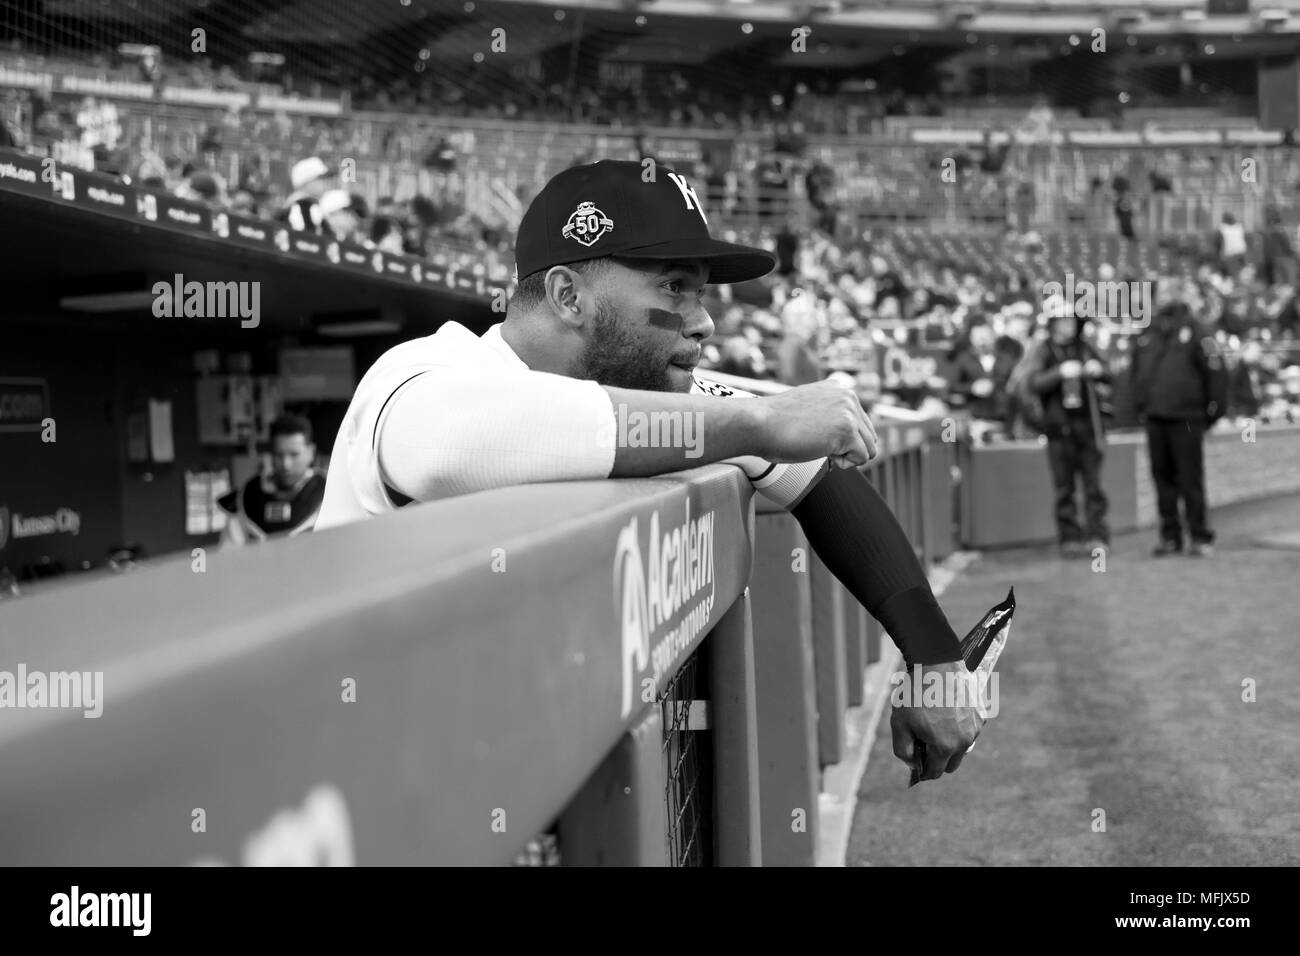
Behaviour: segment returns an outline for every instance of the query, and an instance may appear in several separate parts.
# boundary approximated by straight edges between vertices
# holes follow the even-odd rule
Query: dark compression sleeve
[[[864,473],[856,469],[831,468],[792,511],[817,555],[890,635],[909,664],[930,665],[960,660],[959,640],[934,597],[923,568],[896,517]]]

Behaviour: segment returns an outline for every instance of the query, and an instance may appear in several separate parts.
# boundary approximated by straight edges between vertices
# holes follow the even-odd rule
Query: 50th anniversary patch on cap
[[[571,215],[562,230],[563,238],[575,240],[588,248],[605,235],[613,230],[614,222],[590,201],[585,201],[580,203]]]

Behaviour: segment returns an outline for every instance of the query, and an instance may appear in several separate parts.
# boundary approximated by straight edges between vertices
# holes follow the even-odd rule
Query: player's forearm
[[[383,479],[403,495],[424,501],[532,482],[647,476],[688,469],[738,456],[763,454],[763,411],[758,401],[734,401],[707,396],[608,388],[589,382],[535,371],[498,380],[441,372],[417,377],[394,396],[376,440]]]
[[[816,554],[884,628],[899,647],[908,663],[937,664],[960,659],[958,639],[934,597],[924,570],[897,519],[866,476],[858,470],[830,470],[793,511]]]
[[[633,477],[654,475],[697,467],[740,456],[764,454],[761,401],[726,400],[711,396],[655,392],[606,387],[613,413],[615,444],[612,477]]]

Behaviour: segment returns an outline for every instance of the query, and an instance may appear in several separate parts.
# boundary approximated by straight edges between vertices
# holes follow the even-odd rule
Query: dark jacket
[[[1227,376],[1217,343],[1207,330],[1191,319],[1165,324],[1157,318],[1157,325],[1138,338],[1133,359],[1133,380],[1137,413],[1149,419],[1168,421],[1195,421],[1209,425],[1225,414],[1227,402]]]
[[[1294,256],[1294,252],[1290,238],[1286,230],[1281,225],[1272,225],[1266,229],[1263,239],[1262,250],[1262,257],[1266,263],[1272,263],[1284,257]]]
[[[1050,436],[1065,433],[1066,427],[1092,429],[1094,421],[1100,423],[1104,408],[1096,387],[1098,382],[1109,386],[1111,376],[1107,363],[1091,345],[1079,339],[1060,345],[1049,339],[1040,343],[1031,359],[1033,365],[1029,373],[1029,387],[1040,396],[1043,406],[1043,431]],[[1064,402],[1064,379],[1059,368],[1065,361],[1074,360],[1083,363],[1095,359],[1102,365],[1102,375],[1095,380],[1080,374],[1082,402],[1077,409],[1066,409]]]
[[[1016,363],[1010,356],[1002,353],[995,353],[991,372],[985,372],[978,356],[972,351],[967,350],[958,356],[953,366],[951,378],[951,393],[954,403],[966,407],[974,418],[1001,421],[1007,417],[1008,407],[1007,381]],[[986,396],[977,396],[972,391],[973,382],[986,378],[992,381],[993,391]]]
[[[1253,368],[1240,362],[1228,375],[1228,411],[1234,415],[1252,417],[1258,414],[1264,399],[1264,388],[1269,380],[1269,376],[1257,366]],[[1256,373],[1254,382],[1251,375],[1252,370]]]

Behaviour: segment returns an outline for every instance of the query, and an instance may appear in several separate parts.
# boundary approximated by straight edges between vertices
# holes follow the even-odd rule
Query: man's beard
[[[591,336],[578,360],[575,377],[593,380],[602,386],[666,392],[677,390],[667,370],[672,355],[638,336],[620,323],[616,313],[603,300],[597,303],[597,310]]]

